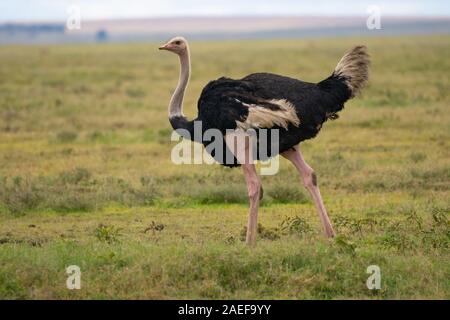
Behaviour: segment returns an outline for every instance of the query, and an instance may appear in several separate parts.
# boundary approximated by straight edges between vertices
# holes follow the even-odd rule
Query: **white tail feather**
[[[351,91],[351,98],[359,94],[361,90],[366,84],[368,80],[368,70],[370,63],[370,59],[365,46],[356,46],[345,54],[341,59],[337,65],[335,69],[334,74],[338,76],[342,76],[345,80],[346,85],[348,86]]]

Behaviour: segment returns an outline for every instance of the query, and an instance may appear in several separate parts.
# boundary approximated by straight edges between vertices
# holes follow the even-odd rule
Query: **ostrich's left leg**
[[[305,161],[302,155],[299,150],[298,146],[295,147],[280,154],[293,163],[296,168],[299,172],[302,177],[303,182],[305,187],[307,188],[313,199],[323,225],[324,230],[326,237],[333,237],[335,234],[329,218],[325,208],[317,182],[317,177],[314,171]]]
[[[257,223],[259,203],[262,195],[262,190],[261,183],[256,171],[256,168],[253,162],[253,155],[251,147],[252,146],[251,137],[242,133],[233,133],[225,135],[225,141],[228,147],[242,166],[247,186],[250,207],[249,212],[246,237],[246,244],[250,246],[254,246],[256,242],[257,232]]]

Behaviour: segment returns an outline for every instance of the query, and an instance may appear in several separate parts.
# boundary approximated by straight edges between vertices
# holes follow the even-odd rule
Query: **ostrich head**
[[[160,47],[158,48],[161,50],[166,50],[177,54],[180,55],[186,52],[188,45],[186,39],[180,36],[177,36],[168,41],[167,43]]]

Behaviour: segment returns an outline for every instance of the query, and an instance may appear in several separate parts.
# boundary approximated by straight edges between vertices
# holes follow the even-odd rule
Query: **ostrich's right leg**
[[[316,175],[314,171],[305,161],[302,155],[299,150],[299,146],[295,147],[280,154],[293,163],[296,168],[299,172],[302,178],[305,187],[307,188],[313,199],[323,225],[324,230],[326,237],[333,237],[335,234],[329,218],[324,205],[317,183],[317,179]]]
[[[247,227],[246,244],[251,246],[255,245],[256,241],[257,231],[257,224],[259,203],[261,191],[261,185],[258,175],[257,177],[256,169],[254,164],[243,164],[242,166],[247,186],[250,206]]]
[[[232,133],[225,136],[225,141],[227,145],[241,165],[243,170],[247,186],[250,206],[247,227],[246,240],[246,244],[250,246],[254,246],[256,242],[257,230],[257,223],[259,203],[262,192],[261,183],[256,171],[256,168],[253,161],[251,146],[252,146],[251,137],[242,133]]]

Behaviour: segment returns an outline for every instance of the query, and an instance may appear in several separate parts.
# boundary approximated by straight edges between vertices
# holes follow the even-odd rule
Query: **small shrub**
[[[231,235],[231,236],[226,237],[225,242],[227,244],[231,245],[235,244],[236,240],[236,238],[235,237]]]
[[[279,229],[277,228],[268,228],[264,227],[260,224],[258,224],[257,229],[257,233],[258,235],[261,239],[276,240],[280,238]],[[245,225],[241,231],[240,236],[241,241],[246,241],[247,227]]]
[[[43,206],[59,212],[65,212],[78,211],[85,212],[94,209],[97,203],[97,199],[93,191],[84,192],[71,187],[71,189],[65,189],[57,191],[51,194],[47,195],[43,202]]]
[[[44,193],[40,189],[31,179],[24,179],[20,176],[16,176],[11,179],[3,178],[0,184],[0,201],[9,212],[16,215],[18,214],[22,214],[26,211],[34,209],[38,207],[44,197]]]
[[[124,180],[111,177],[109,177],[101,186],[97,194],[98,201],[102,203],[115,202],[128,206],[139,205],[152,205],[159,194],[154,180],[149,178],[141,178],[141,187],[135,187]]]
[[[333,221],[334,225],[339,233],[342,233],[346,231],[348,232],[351,228],[352,224],[352,219],[348,218],[350,217],[342,216],[335,216],[333,219]]]
[[[389,230],[380,238],[381,245],[387,248],[394,248],[401,252],[402,251],[411,250],[415,248],[416,246],[414,242],[403,233],[399,231],[395,231]]]
[[[190,197],[197,201],[201,204],[206,204],[229,203],[248,203],[248,198],[247,193],[243,187],[232,184],[230,185],[224,185],[212,186],[208,188],[198,188],[193,191]]]
[[[334,224],[339,233],[344,233],[364,235],[363,231],[368,230],[372,232],[376,226],[383,225],[384,222],[376,220],[372,218],[367,218],[357,219],[351,218],[344,216],[336,216],[332,219]]]
[[[287,217],[283,220],[282,221],[280,225],[280,229],[284,232],[292,234],[303,235],[307,234],[312,232],[312,229],[308,223],[303,218],[296,216],[294,217]]]
[[[450,249],[450,231],[444,232],[441,231],[434,228],[430,228],[432,229],[422,231],[422,243],[428,247],[431,247],[437,249],[443,249],[447,250]]]
[[[442,226],[449,227],[449,221],[445,212],[449,212],[449,210],[446,210],[438,208],[433,208],[431,215],[433,220],[433,224],[436,226]]]
[[[300,188],[301,188],[300,184],[296,184],[293,186],[285,185],[281,185],[271,186],[264,190],[265,194],[271,200],[276,203],[309,203],[309,198],[302,192]]]
[[[406,220],[411,223],[415,224],[419,230],[422,230],[423,228],[423,219],[417,214],[416,210],[412,209],[408,214]]]
[[[59,177],[61,181],[65,184],[78,184],[83,181],[87,181],[91,176],[91,174],[89,170],[85,168],[78,167],[72,170],[60,173]]]
[[[450,225],[448,220],[447,215],[448,210],[436,207],[434,207],[431,212],[432,221],[432,225],[426,229],[425,228],[421,230],[422,237],[421,239],[423,244],[429,247],[437,249],[449,249],[450,245]]]
[[[111,225],[110,226],[102,224],[101,224],[94,230],[94,234],[96,238],[100,241],[105,242],[109,244],[119,242],[120,233],[120,229],[117,228]]]

